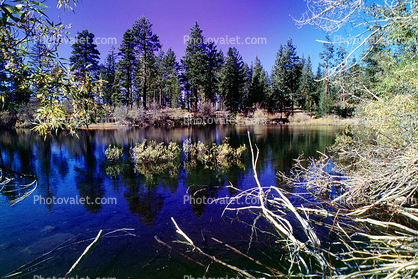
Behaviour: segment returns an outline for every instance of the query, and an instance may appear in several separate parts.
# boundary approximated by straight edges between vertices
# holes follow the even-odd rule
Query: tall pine
[[[76,34],[75,42],[72,46],[72,50],[70,59],[70,63],[73,70],[77,76],[82,77],[86,76],[88,73],[91,77],[97,75],[99,69],[99,65],[100,53],[97,49],[97,45],[94,43],[94,39],[95,35],[87,30],[83,30],[83,31]]]
[[[256,56],[252,70],[251,83],[250,83],[248,100],[247,102],[247,106],[251,107],[255,104],[260,104],[258,105],[264,106],[264,101],[268,95],[269,89],[268,76],[261,63],[258,57]]]
[[[206,78],[207,60],[206,50],[205,39],[202,34],[202,31],[199,26],[197,22],[196,22],[190,30],[190,35],[189,35],[185,53],[182,60],[183,71],[183,77],[186,89],[190,92],[187,94],[189,98],[188,102],[193,104],[193,110],[197,112],[199,97],[199,91],[202,90],[205,83]]]
[[[142,93],[142,104],[145,109],[147,108],[147,92],[150,85],[149,81],[154,73],[152,68],[155,62],[154,58],[155,54],[154,52],[158,51],[161,47],[158,36],[152,32],[152,25],[149,20],[143,16],[137,21],[136,21],[132,29],[135,45],[136,54],[140,58],[139,61],[140,63],[138,69],[139,69],[138,73],[140,74],[142,81],[140,85]]]
[[[225,101],[227,108],[232,112],[238,112],[241,104],[245,82],[246,74],[244,64],[241,56],[236,48],[231,48],[231,46],[228,50],[224,65],[221,71],[221,84],[220,82],[221,93]]]
[[[133,87],[134,75],[135,69],[137,62],[134,49],[135,45],[133,34],[131,29],[128,29],[123,35],[122,41],[118,51],[119,60],[116,65],[117,69],[116,80],[116,87],[119,93],[122,104],[132,106],[133,102]]]
[[[103,90],[103,102],[112,106],[120,103],[120,96],[116,92],[116,59],[117,55],[114,47],[112,47],[107,57],[105,63],[101,67],[101,77],[104,81]]]

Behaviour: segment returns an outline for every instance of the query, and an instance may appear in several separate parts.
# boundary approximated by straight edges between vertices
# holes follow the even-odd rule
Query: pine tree
[[[73,70],[77,76],[82,77],[86,76],[88,73],[90,76],[94,76],[97,74],[99,67],[100,52],[97,50],[97,46],[94,42],[94,34],[88,32],[88,30],[84,30],[81,32],[77,33],[76,40],[72,46],[73,50],[70,59],[70,63]]]
[[[206,61],[206,71],[204,85],[203,83],[204,97],[205,101],[209,101],[213,103],[216,101],[216,92],[218,91],[219,81],[219,73],[221,68],[223,64],[223,60],[224,60],[222,51],[217,51],[216,46],[213,42],[205,45]]]
[[[280,112],[284,111],[289,105],[293,110],[293,100],[295,93],[297,90],[299,77],[301,72],[299,58],[297,55],[295,46],[293,46],[292,40],[289,38],[285,46],[280,46],[273,69],[272,78],[272,88],[271,99],[274,103],[274,104],[279,106]]]
[[[297,103],[302,107],[304,111],[311,113],[314,104],[314,100],[312,96],[314,89],[314,78],[312,70],[312,64],[309,56],[305,59],[302,54],[301,63],[301,67],[302,69],[300,77],[298,89],[297,93],[296,98]]]
[[[133,105],[133,84],[135,68],[137,61],[134,50],[135,45],[133,36],[132,32],[129,28],[123,35],[123,38],[120,46],[118,55],[120,60],[117,62],[116,87],[121,97],[119,97],[124,105]]]
[[[264,102],[268,94],[269,89],[268,78],[266,71],[264,70],[258,57],[256,55],[252,71],[251,81],[249,89],[249,95],[248,99],[247,106],[251,107],[257,103],[264,106]]]
[[[231,46],[228,50],[227,55],[224,65],[221,71],[221,81],[220,86],[222,94],[225,99],[226,107],[232,112],[238,112],[240,107],[244,89],[245,81],[246,74],[244,64],[241,56],[236,48],[231,48]]]
[[[272,85],[271,92],[269,98],[269,107],[273,109],[278,107],[280,112],[282,112],[287,101],[286,98],[286,68],[284,54],[284,49],[283,45],[280,45],[276,57],[275,64],[272,71]]]
[[[136,21],[132,29],[135,45],[136,54],[140,57],[140,68],[142,84],[140,85],[142,90],[142,104],[145,109],[147,108],[147,92],[150,85],[149,80],[153,72],[152,66],[149,64],[155,62],[154,57],[154,52],[158,51],[161,47],[158,36],[152,33],[152,25],[149,20],[143,16],[137,21]]]
[[[198,104],[199,98],[198,94],[204,87],[206,77],[207,63],[206,65],[207,59],[206,50],[205,39],[202,34],[202,31],[196,21],[191,30],[186,48],[185,53],[181,62],[183,67],[183,77],[185,85],[186,90],[191,91],[186,93],[190,97],[185,101],[188,102],[193,103],[193,110],[197,111]]]
[[[101,66],[101,77],[105,82],[103,86],[103,102],[112,106],[120,103],[120,95],[116,95],[116,66],[117,68],[116,59],[116,54],[115,49],[116,48],[112,47],[106,59],[105,64]]]
[[[318,56],[324,61],[320,65],[323,69],[324,91],[320,95],[319,111],[319,115],[322,116],[331,112],[331,108],[333,101],[333,94],[330,81],[330,74],[331,70],[334,66],[334,47],[332,43],[328,34],[326,36],[326,40],[323,44],[323,51]]]
[[[163,84],[162,85],[163,101],[162,105],[174,108],[178,106],[180,88],[178,75],[180,66],[176,60],[176,56],[173,50],[169,48],[163,57],[160,66],[160,73],[163,79],[162,80]]]
[[[245,78],[243,90],[242,103],[246,110],[247,110],[251,107],[250,102],[250,87],[252,82],[253,68],[253,63],[251,63],[251,67],[250,65],[249,67],[247,63],[244,63],[244,69],[243,69],[245,76]]]

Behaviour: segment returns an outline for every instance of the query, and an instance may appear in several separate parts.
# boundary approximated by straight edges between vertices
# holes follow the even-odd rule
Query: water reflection
[[[103,180],[103,175],[100,171],[99,172],[96,155],[98,159],[103,158],[100,154],[95,154],[96,148],[96,142],[92,140],[92,138],[84,133],[80,137],[80,144],[82,156],[78,161],[81,161],[77,165],[74,170],[76,174],[75,178],[77,190],[82,198],[91,200],[88,202],[84,203],[86,210],[92,213],[96,213],[100,211],[101,207],[101,203],[95,201],[102,199],[105,195],[105,190]],[[94,131],[92,133],[94,136]]]
[[[45,140],[28,130],[0,131],[0,163],[22,173],[34,174],[38,177],[39,185],[35,193],[45,198],[78,196],[90,199],[112,197],[117,198],[117,205],[107,206],[97,203],[69,207],[61,205],[47,204],[40,206],[29,200],[21,207],[17,206],[11,216],[4,208],[0,215],[0,226],[8,227],[8,231],[0,232],[17,245],[15,250],[0,251],[0,260],[9,259],[7,253],[14,251],[18,254],[29,241],[35,241],[42,237],[38,232],[45,226],[52,223],[54,227],[59,227],[59,233],[76,233],[96,231],[105,227],[114,229],[135,227],[142,238],[134,245],[130,245],[114,266],[116,270],[125,270],[120,273],[109,274],[116,278],[125,278],[135,270],[141,274],[141,268],[156,256],[154,235],[167,239],[176,239],[175,231],[170,222],[171,215],[196,237],[196,241],[203,238],[198,228],[195,236],[193,231],[197,222],[212,224],[219,221],[223,206],[184,202],[185,197],[214,199],[236,195],[235,190],[224,187],[231,184],[242,190],[254,187],[253,172],[248,144],[247,131],[251,132],[251,139],[260,151],[257,169],[262,185],[276,185],[280,183],[275,174],[279,171],[286,172],[292,167],[293,159],[304,153],[306,157],[313,156],[317,157],[317,150],[324,152],[325,147],[333,143],[336,127],[269,126],[224,126],[165,128],[155,128],[78,131],[79,138],[62,133]],[[156,172],[146,166],[140,170],[131,162],[129,152],[130,148],[146,139],[166,143],[173,141],[182,146],[182,142],[189,137],[193,142],[202,141],[205,145],[219,144],[228,136],[231,147],[236,148],[243,144],[247,145],[241,159],[243,167],[233,166],[225,170],[215,168],[209,169],[198,165],[194,167],[184,165],[185,158],[181,157],[170,166],[164,166]],[[124,149],[123,158],[118,162],[105,161],[105,148],[111,144]],[[2,264],[0,272],[10,272],[10,267],[16,265],[17,256]],[[223,234],[223,241],[230,233],[226,230],[221,230],[214,226],[216,233]],[[107,247],[109,254],[117,254],[120,247]],[[27,216],[27,211],[36,213],[31,221],[20,216]],[[163,269],[161,278],[169,278],[171,273],[165,273]],[[158,258],[158,264],[162,266],[170,265]],[[153,278],[143,273],[143,278]],[[34,234],[28,236],[28,231]]]

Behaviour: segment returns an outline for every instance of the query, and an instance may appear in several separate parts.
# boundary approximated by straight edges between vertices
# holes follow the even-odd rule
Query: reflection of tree
[[[102,175],[97,166],[96,158],[94,153],[95,149],[95,143],[88,134],[83,133],[79,135],[80,139],[80,144],[83,155],[84,168],[75,167],[77,188],[79,192],[81,197],[89,200],[89,203],[86,202],[84,205],[87,211],[94,213],[98,212],[101,208],[101,204],[94,202],[97,198],[104,198],[105,192]],[[91,133],[94,135],[94,132]]]
[[[127,189],[128,191],[124,193],[125,198],[129,205],[129,209],[132,214],[136,216],[140,217],[141,221],[145,223],[146,225],[151,226],[153,221],[156,219],[157,214],[162,208],[165,198],[161,193],[158,193],[156,188],[152,188],[148,186],[142,187],[135,184],[131,184]]]
[[[212,201],[217,198],[217,192],[218,194],[219,187],[213,186],[200,186],[194,185],[190,187],[189,186],[188,192],[189,198],[189,202],[196,216],[199,217],[204,213],[204,209],[208,202],[208,201]]]

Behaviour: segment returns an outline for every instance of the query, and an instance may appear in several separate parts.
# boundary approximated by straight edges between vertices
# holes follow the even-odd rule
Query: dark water
[[[0,206],[0,277],[16,272],[12,278],[32,278],[63,277],[101,229],[104,235],[78,266],[72,276],[95,278],[188,278],[206,276],[233,276],[235,273],[194,252],[186,245],[176,242],[183,239],[176,233],[171,218],[172,216],[184,232],[204,251],[243,269],[257,269],[252,262],[215,241],[213,237],[273,266],[280,266],[281,256],[274,253],[276,244],[267,238],[253,236],[253,243],[249,249],[251,229],[247,224],[254,220],[254,216],[244,214],[237,217],[236,212],[227,212],[221,217],[225,205],[221,202],[209,204],[190,204],[189,197],[222,198],[236,195],[236,190],[224,187],[232,184],[237,188],[243,190],[255,187],[249,149],[242,156],[243,167],[234,166],[226,170],[214,170],[201,168],[184,169],[179,160],[178,172],[168,169],[162,174],[146,176],[136,173],[129,159],[129,148],[145,139],[161,142],[175,141],[181,145],[183,140],[190,137],[195,141],[200,140],[206,144],[219,143],[226,137],[230,137],[231,146],[248,145],[247,130],[251,132],[252,141],[259,147],[260,153],[257,170],[262,185],[276,185],[280,182],[274,177],[278,171],[287,171],[292,167],[293,159],[304,153],[306,157],[318,157],[317,150],[325,152],[326,147],[333,143],[338,128],[332,127],[290,126],[215,126],[195,128],[155,128],[79,131],[78,138],[62,134],[45,140],[28,130],[0,131],[1,164],[17,171],[38,176],[38,187],[32,195],[14,206]],[[122,162],[107,162],[105,156],[105,148],[110,144],[125,148]],[[73,204],[82,198],[100,199],[101,203],[87,204]],[[126,228],[130,232],[113,231]],[[55,204],[47,203],[55,197]],[[156,237],[166,245],[157,241]]]

